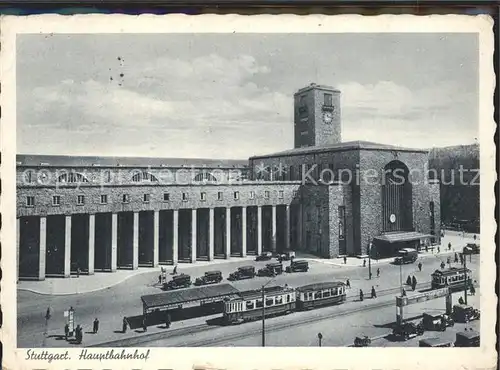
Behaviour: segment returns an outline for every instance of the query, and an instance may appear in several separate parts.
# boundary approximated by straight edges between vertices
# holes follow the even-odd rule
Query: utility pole
[[[371,255],[372,243],[370,242],[368,246],[368,250],[369,266],[369,278],[371,281],[372,276],[371,267]]]
[[[467,247],[464,247],[463,250],[464,269],[464,301],[467,306],[467,287],[468,283],[467,270],[467,262],[466,264],[467,259],[466,257]]]

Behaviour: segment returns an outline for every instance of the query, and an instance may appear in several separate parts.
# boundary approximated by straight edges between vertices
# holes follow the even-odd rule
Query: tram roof
[[[328,282],[316,283],[303,286],[302,286],[296,289],[301,292],[309,291],[313,291],[326,289],[337,288],[346,285],[342,282],[337,282],[339,281],[335,282]]]
[[[287,286],[283,287],[284,286],[270,286],[264,288],[266,297],[267,296],[274,295],[288,292],[292,289],[291,288]],[[262,291],[263,290],[259,289],[257,290],[253,290],[240,292],[240,295],[243,300],[247,300],[257,298],[261,298],[262,296]]]
[[[456,267],[452,267],[445,270],[435,270],[435,272],[431,275],[452,275],[457,273],[461,273],[465,271],[465,268],[463,267],[458,268]],[[471,272],[470,271],[467,267],[467,272]]]
[[[183,303],[214,298],[237,295],[241,292],[230,284],[219,284],[217,285],[171,291],[163,293],[142,296],[141,298],[143,305],[147,308],[163,307],[164,306]]]

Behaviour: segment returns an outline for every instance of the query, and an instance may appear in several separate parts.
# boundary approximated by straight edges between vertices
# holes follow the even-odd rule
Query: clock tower
[[[340,91],[328,86],[313,84],[308,86],[297,91],[294,95],[294,104],[295,148],[314,146],[324,146],[341,142],[341,128]]]

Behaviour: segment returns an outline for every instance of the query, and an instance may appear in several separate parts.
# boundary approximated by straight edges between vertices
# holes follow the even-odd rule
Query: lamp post
[[[368,246],[368,253],[369,265],[368,263],[369,271],[369,279],[370,281],[372,277],[371,266],[371,254],[372,246],[372,242],[370,242]]]
[[[464,301],[467,306],[467,285],[468,281],[467,272],[467,260],[466,255],[468,251],[468,248],[464,246],[463,251],[464,270]]]
[[[275,280],[274,278],[270,280],[266,283],[267,284],[262,285],[261,291],[262,295],[262,347],[265,347],[265,287],[273,281]]]

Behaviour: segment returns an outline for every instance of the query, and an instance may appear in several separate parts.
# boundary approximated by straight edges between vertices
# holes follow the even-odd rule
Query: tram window
[[[322,297],[322,295],[320,291],[316,292],[315,291],[314,298],[317,299],[321,299]]]
[[[281,296],[276,296],[275,298],[275,302],[278,306],[278,304],[282,304],[283,302],[283,297]]]
[[[274,305],[274,301],[273,297],[269,297],[271,298],[266,298],[266,307],[269,306],[270,306]]]
[[[254,301],[247,301],[246,304],[246,308],[249,310],[254,308]]]
[[[313,294],[314,293],[310,292],[308,294],[308,300],[312,300],[313,298]]]
[[[331,290],[328,290],[323,292],[323,296],[324,298],[329,297],[330,297],[331,294]]]
[[[291,299],[291,295],[289,294],[286,295],[287,299],[286,298],[287,303],[289,303]]]
[[[262,300],[260,299],[261,300],[257,300],[256,303],[256,307],[258,308],[262,308],[263,306]]]

